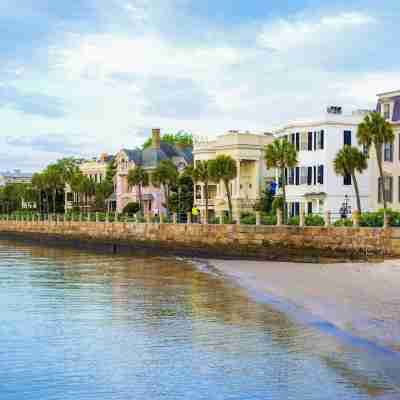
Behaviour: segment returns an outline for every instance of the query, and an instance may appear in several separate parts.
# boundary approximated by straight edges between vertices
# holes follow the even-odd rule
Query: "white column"
[[[238,159],[237,162],[237,169],[236,186],[236,197],[239,198],[240,198],[240,159]]]

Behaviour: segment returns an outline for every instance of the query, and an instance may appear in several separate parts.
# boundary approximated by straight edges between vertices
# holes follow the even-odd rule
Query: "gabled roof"
[[[161,160],[171,159],[174,157],[181,157],[189,164],[193,162],[193,150],[190,146],[179,148],[175,145],[167,142],[161,141],[159,149],[155,149],[151,147],[149,147],[143,150],[137,149],[134,150],[124,149],[121,150],[127,155],[129,161],[134,161],[136,165],[140,165],[146,168],[155,168]]]

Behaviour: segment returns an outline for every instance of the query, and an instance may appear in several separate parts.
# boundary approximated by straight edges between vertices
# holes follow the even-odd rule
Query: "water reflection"
[[[200,399],[265,399],[378,398],[397,395],[400,385],[399,358],[354,347],[307,325],[298,323],[273,307],[252,300],[245,292],[222,277],[199,270],[192,265],[169,258],[133,258],[23,245],[2,241],[0,245],[0,299],[3,305],[0,329],[0,388],[4,399],[19,399],[28,393],[30,399],[54,398],[59,399],[126,398],[163,399],[187,398]]]

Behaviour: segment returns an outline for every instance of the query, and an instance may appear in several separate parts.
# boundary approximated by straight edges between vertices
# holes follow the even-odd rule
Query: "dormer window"
[[[383,106],[383,116],[385,120],[389,120],[390,118],[390,105],[389,103],[385,103]]]

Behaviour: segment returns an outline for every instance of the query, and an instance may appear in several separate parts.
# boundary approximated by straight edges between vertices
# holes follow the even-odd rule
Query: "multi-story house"
[[[218,136],[212,140],[205,139],[195,141],[194,148],[194,163],[201,160],[211,160],[222,154],[231,156],[236,161],[237,167],[237,177],[230,182],[230,189],[232,196],[232,203],[234,218],[237,218],[241,212],[253,211],[256,203],[261,197],[267,185],[274,180],[275,175],[275,171],[268,171],[265,164],[264,155],[266,146],[273,141],[273,137],[271,133],[261,134],[256,134],[248,132],[230,131],[228,133]],[[223,183],[214,183],[210,182],[208,186],[208,198],[209,213],[216,215],[228,212],[228,205],[226,193]],[[195,187],[195,206],[204,212],[205,206],[205,196],[204,183],[198,182]]]
[[[395,137],[394,143],[384,145],[382,158],[383,162],[384,180],[384,194],[389,207],[396,210],[400,210],[400,90],[378,94],[378,99],[377,110],[391,125],[393,129]],[[377,210],[383,207],[383,202],[381,190],[378,190],[380,183],[379,172],[376,157],[375,150],[371,147],[370,160],[370,185],[371,189],[370,206],[371,210]]]
[[[87,177],[91,179],[94,183],[100,183],[106,178],[107,168],[112,159],[113,156],[104,153],[99,156],[89,160],[81,160],[79,163],[79,168],[82,174]],[[77,193],[72,191],[69,185],[67,183],[65,191],[65,209],[68,210],[72,209],[74,207],[78,207],[82,205],[83,201],[82,194]]]
[[[24,173],[22,172],[18,169],[15,170],[11,172],[10,171],[4,172],[0,172],[0,186],[4,186],[8,183],[30,183],[32,179],[32,174],[30,173]]]
[[[345,212],[349,213],[356,208],[356,199],[351,176],[336,176],[334,169],[333,162],[336,155],[343,145],[358,146],[356,134],[358,125],[368,111],[356,111],[349,115],[343,115],[341,107],[332,106],[328,108],[326,113],[321,117],[313,120],[289,123],[274,133],[280,138],[285,138],[293,144],[298,152],[298,167],[290,168],[285,171],[286,183],[286,196],[289,215],[298,215],[302,204],[306,213],[322,213],[330,210],[333,214]],[[368,209],[369,183],[369,176],[367,171],[361,175],[357,174],[357,178],[363,210]]]
[[[174,163],[179,171],[181,171],[193,162],[192,147],[178,144],[172,144],[161,140],[160,135],[160,129],[152,129],[152,142],[151,146],[145,149],[122,149],[116,154],[117,170],[115,179],[116,187],[116,197],[117,211],[121,212],[128,203],[133,202],[139,202],[139,193],[137,187],[130,187],[127,179],[129,170],[139,166],[149,173],[150,181],[150,185],[142,189],[142,198],[145,213],[158,214],[165,211],[164,206],[165,203],[164,192],[161,188],[152,184],[151,175],[161,160],[169,159]]]

